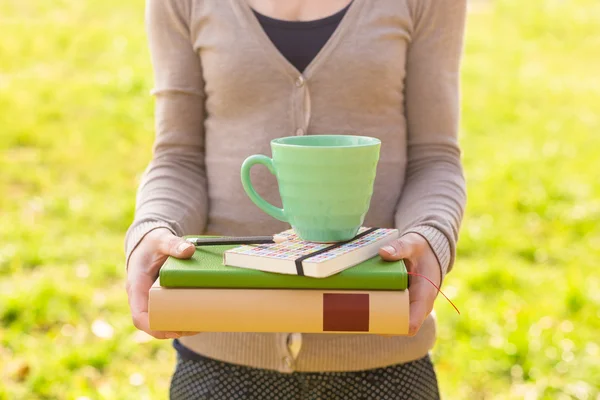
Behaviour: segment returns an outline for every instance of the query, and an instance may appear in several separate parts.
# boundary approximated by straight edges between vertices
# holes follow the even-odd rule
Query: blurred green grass
[[[150,156],[153,135],[151,73],[143,23],[143,1],[88,0],[84,2],[7,0],[0,3],[0,25],[6,33],[0,40],[0,324],[0,399],[165,399],[175,358],[168,342],[150,341],[131,326],[124,286],[122,238],[132,217],[137,181]],[[600,279],[596,271],[600,253],[600,155],[600,101],[600,57],[600,3],[596,0],[473,1],[468,23],[462,87],[463,107],[462,136],[469,200],[455,268],[448,276],[443,288],[463,312],[459,317],[442,297],[435,306],[439,321],[439,339],[433,353],[445,399],[600,399]]]

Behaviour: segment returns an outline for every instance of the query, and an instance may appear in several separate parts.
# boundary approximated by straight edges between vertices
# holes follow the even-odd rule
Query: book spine
[[[278,277],[271,279],[267,276],[260,279],[254,279],[243,274],[236,275],[215,273],[197,274],[192,273],[184,274],[180,272],[174,273],[166,271],[160,274],[160,285],[166,288],[200,288],[245,289],[311,289],[344,290],[407,290],[407,280],[405,276],[392,274],[386,275],[381,274],[368,276],[360,275],[330,278],[326,282],[317,277],[310,281],[303,279],[295,279],[295,275],[289,279]]]
[[[314,333],[361,333],[405,335],[408,331],[409,290],[398,291],[283,290],[233,289],[173,289],[155,286],[150,290],[149,305],[150,328],[154,330],[209,332],[291,332]]]

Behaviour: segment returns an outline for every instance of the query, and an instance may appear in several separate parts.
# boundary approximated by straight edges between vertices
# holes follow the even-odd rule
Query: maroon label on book
[[[324,293],[323,298],[323,331],[367,332],[369,331],[369,294]]]

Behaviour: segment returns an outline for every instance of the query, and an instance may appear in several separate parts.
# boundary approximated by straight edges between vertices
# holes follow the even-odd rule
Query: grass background
[[[122,237],[132,218],[137,181],[150,156],[153,133],[153,106],[149,91],[152,81],[143,25],[143,0],[120,1],[0,0],[0,206],[0,399],[165,399],[175,357],[168,342],[152,341],[132,327],[124,287]],[[459,317],[442,297],[436,304],[440,337],[433,353],[445,399],[600,399],[600,279],[596,271],[600,257],[600,100],[600,3],[596,0],[492,0],[471,3],[463,68],[463,99],[462,140],[469,198],[456,267],[448,277],[444,289],[463,312]]]

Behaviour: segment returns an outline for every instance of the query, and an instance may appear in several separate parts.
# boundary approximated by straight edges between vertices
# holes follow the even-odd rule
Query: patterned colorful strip
[[[339,242],[330,246],[324,248],[315,252],[310,253],[300,257],[295,260],[296,269],[299,276],[304,276],[304,270],[302,262],[308,258],[321,254],[343,245],[361,238],[361,237],[365,236],[370,233],[375,231],[380,228],[371,228],[357,235],[352,239],[343,242]]]

